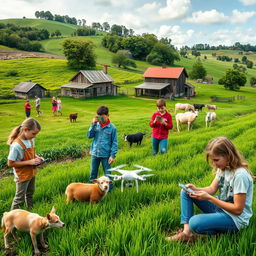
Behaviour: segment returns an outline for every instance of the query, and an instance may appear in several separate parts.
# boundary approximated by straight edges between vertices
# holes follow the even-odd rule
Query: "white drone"
[[[145,171],[152,171],[151,169],[138,165],[132,165],[135,167],[140,168],[137,170],[121,170],[122,166],[123,167],[127,165],[125,164],[112,168],[107,170],[110,171],[116,171],[120,173],[122,175],[114,175],[110,174],[106,176],[112,177],[114,181],[121,180],[121,192],[123,192],[123,187],[124,181],[132,181],[134,180],[136,184],[136,190],[138,194],[138,180],[145,181],[147,177],[153,176],[155,174],[148,174],[138,175],[140,172]]]

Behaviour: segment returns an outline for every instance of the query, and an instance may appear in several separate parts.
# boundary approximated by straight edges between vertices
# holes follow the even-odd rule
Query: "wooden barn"
[[[184,67],[169,67],[164,66],[160,67],[150,67],[145,71],[144,75],[144,83],[134,87],[136,96],[146,96],[166,98],[171,98],[176,97],[185,96],[189,97],[194,96],[194,88],[191,87],[191,85],[186,84],[186,79],[188,75]]]
[[[108,67],[104,66],[104,71],[98,70],[81,70],[71,79],[69,84],[63,85],[61,87],[61,96],[68,96],[78,98],[85,97],[83,98],[95,97],[99,96],[112,95],[117,96],[117,86],[113,84],[113,79],[107,73],[107,68]]]
[[[45,88],[38,84],[30,81],[28,82],[21,82],[13,89],[16,97],[26,99],[31,98],[35,98],[33,97],[37,96],[40,98],[44,97],[46,92],[46,88]]]

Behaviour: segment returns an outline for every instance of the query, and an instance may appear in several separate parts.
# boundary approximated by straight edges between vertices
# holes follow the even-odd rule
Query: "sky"
[[[15,18],[35,18],[34,12],[39,11],[45,11],[49,10],[52,14],[66,15],[80,19],[85,19],[90,26],[92,22],[100,22],[101,24],[106,21],[111,25],[116,24],[125,26],[129,29],[132,28],[136,34],[149,33],[155,34],[158,38],[165,37],[170,38],[175,46],[179,48],[184,45],[193,46],[194,44],[201,43],[213,45],[232,45],[236,42],[247,44],[256,45],[256,0],[160,0],[156,1],[144,0],[61,0],[0,0],[0,19]]]

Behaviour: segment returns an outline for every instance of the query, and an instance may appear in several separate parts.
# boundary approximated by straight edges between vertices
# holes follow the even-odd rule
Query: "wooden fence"
[[[211,99],[212,102],[233,102],[237,100],[245,100],[245,96],[237,95],[238,96],[228,97],[220,97],[212,96]]]

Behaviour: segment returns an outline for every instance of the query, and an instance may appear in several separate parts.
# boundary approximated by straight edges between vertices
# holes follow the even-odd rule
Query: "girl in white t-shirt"
[[[248,165],[230,140],[225,137],[219,137],[210,141],[206,149],[206,156],[207,162],[211,161],[211,164],[216,171],[216,176],[209,187],[199,188],[192,184],[185,185],[194,191],[194,193],[188,193],[183,190],[181,192],[181,223],[185,227],[181,230],[174,235],[165,239],[168,241],[173,241],[192,242],[196,239],[194,233],[211,235],[219,233],[236,232],[242,228],[247,226],[252,215],[253,187],[253,174],[248,170]],[[194,204],[203,211],[203,214],[194,215]],[[213,196],[219,189],[219,193],[217,197]]]

